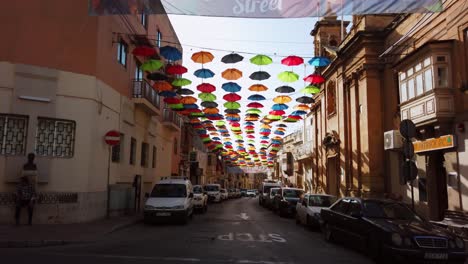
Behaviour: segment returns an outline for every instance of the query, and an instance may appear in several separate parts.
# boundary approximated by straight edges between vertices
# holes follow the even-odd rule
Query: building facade
[[[36,181],[39,198],[33,221],[37,223],[62,223],[83,222],[101,218],[109,214],[119,214],[139,210],[145,192],[149,192],[158,178],[178,172],[178,158],[180,151],[180,134],[181,118],[164,108],[163,101],[152,87],[152,83],[139,68],[144,59],[132,55],[131,51],[137,46],[144,44],[159,48],[164,37],[177,43],[177,37],[166,15],[136,16],[88,16],[88,1],[67,1],[49,0],[24,3],[5,3],[3,7],[10,11],[0,32],[9,39],[0,43],[0,204],[0,222],[13,222],[14,209],[13,194],[27,153],[35,153],[38,175]],[[121,132],[120,145],[110,148],[104,141],[104,135],[112,129]]]

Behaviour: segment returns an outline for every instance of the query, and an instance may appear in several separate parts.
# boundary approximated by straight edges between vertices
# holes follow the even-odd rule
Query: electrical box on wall
[[[398,130],[392,130],[390,131],[386,131],[384,134],[384,149],[387,150],[391,150],[398,149],[402,148],[403,144],[402,136]]]

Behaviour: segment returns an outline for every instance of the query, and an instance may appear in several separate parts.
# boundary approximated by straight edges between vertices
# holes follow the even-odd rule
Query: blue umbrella
[[[184,107],[186,109],[199,109],[199,106],[196,104],[185,104]]]
[[[260,132],[271,132],[271,130],[269,129],[264,128],[260,129]]]
[[[226,142],[223,144],[228,145],[232,145],[232,142]]]
[[[220,141],[221,139],[218,137],[213,137],[212,140]]]
[[[255,125],[255,123],[253,122],[247,121],[249,122],[245,122],[245,125]]]
[[[199,129],[201,130],[197,130],[197,132],[200,136],[201,135],[207,134],[207,131],[204,129]]]
[[[261,137],[260,138],[260,139],[264,139],[268,140],[270,138],[267,136],[263,136]]]
[[[170,46],[165,46],[160,48],[160,55],[161,55],[168,60],[173,61],[181,60],[182,58],[182,54],[177,48]]]
[[[165,97],[176,97],[177,95],[177,93],[172,91],[163,91],[159,93],[160,96]]]
[[[231,121],[240,121],[240,118],[234,117],[227,117],[226,120]]]
[[[277,140],[271,140],[271,143],[274,144],[281,144],[281,141]]]
[[[310,60],[307,62],[311,65],[317,67],[324,67],[329,65],[331,60],[325,57],[317,56],[319,57],[314,57]]]
[[[285,110],[289,108],[286,104],[275,104],[272,106],[272,110],[276,110],[274,111],[281,110]]]
[[[267,99],[263,96],[259,94],[255,94],[250,96],[249,95],[248,100],[255,101],[260,101],[265,100]]]
[[[215,73],[208,69],[199,69],[194,72],[194,75],[199,78],[211,78],[215,76]]]
[[[236,83],[233,82],[229,82],[222,85],[222,89],[226,91],[227,92],[233,93],[241,91],[241,86]]]
[[[292,111],[291,115],[305,115],[308,113],[306,111],[298,110],[293,112]]]

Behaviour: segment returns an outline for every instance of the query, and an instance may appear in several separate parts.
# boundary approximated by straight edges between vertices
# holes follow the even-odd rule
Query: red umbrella
[[[247,106],[247,107],[252,108],[262,108],[264,107],[263,104],[256,102],[251,102],[253,103],[249,103]]]
[[[245,126],[246,131],[247,130],[250,130],[255,129],[255,126]]]
[[[217,88],[213,85],[208,83],[205,83],[201,84],[197,86],[197,90],[198,90],[203,93],[211,93],[215,91],[216,89]]]
[[[237,122],[235,122],[230,125],[233,127],[240,127],[240,124]]]
[[[269,144],[269,141],[265,140],[263,140],[259,143],[264,144]]]
[[[287,118],[289,119],[302,120],[302,117],[301,116],[293,115],[289,115]]]
[[[225,95],[224,94],[223,99],[229,102],[235,102],[241,100],[242,97],[237,94],[233,93],[230,93]]]
[[[255,139],[255,136],[251,135],[247,135],[247,138]]]
[[[166,73],[169,74],[174,75],[178,75],[186,73],[188,70],[188,69],[181,65],[172,65],[166,68]]]
[[[180,99],[173,97],[166,97],[168,98],[164,98],[164,102],[168,104],[178,104],[180,103]]]
[[[304,78],[304,81],[307,82],[315,84],[320,84],[325,82],[325,78],[322,76],[318,74],[312,74]]]
[[[132,52],[133,55],[137,56],[141,56],[148,57],[152,56],[156,54],[156,50],[154,48],[147,46],[137,46]]]
[[[269,114],[272,115],[281,115],[281,116],[285,114],[285,111],[281,110],[277,110],[275,111],[270,111]]]
[[[303,64],[304,62],[303,58],[296,56],[289,56],[285,58],[280,62],[284,65],[289,66],[297,66]]]

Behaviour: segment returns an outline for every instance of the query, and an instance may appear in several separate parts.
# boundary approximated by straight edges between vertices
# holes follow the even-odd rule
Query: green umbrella
[[[241,128],[237,127],[232,127],[231,130],[234,131],[241,131]]]
[[[211,142],[211,139],[209,138],[205,138],[201,140],[204,142]]]
[[[184,107],[184,105],[182,104],[168,104],[168,107],[172,109],[183,109]]]
[[[263,112],[259,109],[255,108],[251,108],[250,110],[249,108],[246,112],[250,114],[260,114]]]
[[[272,58],[269,57],[265,55],[257,55],[250,59],[250,63],[261,66],[262,65],[268,65],[272,63]]]
[[[205,114],[202,112],[193,112],[195,113],[190,113],[190,116],[195,117],[203,117]]]
[[[237,139],[243,139],[243,136],[241,135],[235,135],[233,136]]]
[[[225,121],[217,121],[215,125],[215,126],[219,127],[225,125]]]
[[[273,120],[281,120],[282,118],[282,116],[278,115],[268,115],[268,119]]]
[[[317,87],[313,85],[310,85],[301,90],[302,93],[307,94],[318,94],[320,92],[320,88]]]
[[[242,106],[237,102],[227,102],[223,105],[228,109],[238,109]]]
[[[295,82],[299,80],[299,75],[291,71],[287,71],[283,72],[278,75],[278,79],[284,82],[290,83]]]
[[[162,61],[158,60],[155,60],[151,59],[146,61],[140,66],[141,70],[149,72],[157,71],[158,70],[164,66],[164,64]]]
[[[172,83],[172,85],[180,87],[189,85],[193,82],[189,80],[184,78],[177,78],[179,79],[175,79]]]
[[[216,100],[217,96],[211,93],[200,93],[198,96],[202,101],[207,102],[213,102]]]

